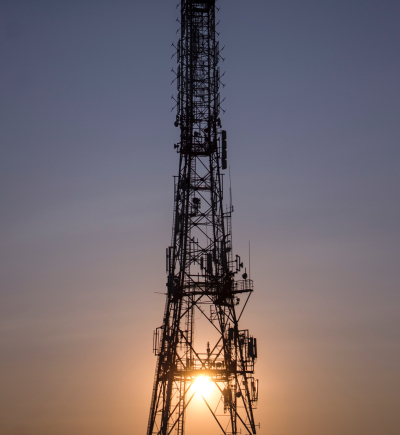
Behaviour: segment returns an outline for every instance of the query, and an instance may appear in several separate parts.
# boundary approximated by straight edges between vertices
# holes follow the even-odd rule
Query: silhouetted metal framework
[[[175,125],[180,127],[180,142],[174,145],[180,156],[179,171],[174,184],[174,211],[171,247],[167,248],[166,267],[168,273],[167,294],[163,323],[154,333],[154,350],[157,360],[147,435],[184,434],[186,411],[195,393],[192,386],[195,378],[204,374],[217,386],[220,396],[217,408],[212,409],[204,396],[203,398],[223,434],[256,433],[253,412],[258,400],[258,382],[253,376],[257,350],[256,340],[245,330],[239,328],[239,321],[253,289],[253,281],[244,273],[241,280],[235,280],[235,276],[243,266],[239,257],[232,254],[231,219],[233,208],[231,204],[224,209],[223,201],[222,170],[226,168],[226,132],[221,130],[220,111],[220,74],[218,65],[221,58],[215,27],[215,0],[203,1],[181,0],[181,34],[177,49],[177,115]],[[208,342],[204,353],[194,343],[195,320],[200,316],[213,327],[214,341]]]

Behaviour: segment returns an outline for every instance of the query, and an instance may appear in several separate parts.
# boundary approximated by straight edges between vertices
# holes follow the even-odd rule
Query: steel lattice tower
[[[174,210],[171,246],[167,250],[167,293],[163,324],[154,332],[154,349],[157,359],[147,435],[184,434],[186,410],[194,394],[192,385],[196,376],[205,375],[217,386],[220,399],[214,411],[204,396],[203,398],[223,434],[238,434],[242,427],[249,434],[256,434],[253,412],[258,400],[258,381],[254,379],[254,364],[257,357],[256,339],[249,335],[248,330],[239,329],[239,320],[253,289],[253,281],[244,273],[241,280],[236,280],[235,276],[243,266],[239,257],[232,254],[231,224],[232,205],[223,208],[223,177],[221,170],[226,169],[226,132],[221,130],[219,89],[220,83],[219,61],[221,57],[215,29],[215,0],[181,0],[181,33],[177,48],[177,115],[175,125],[180,127],[180,142],[174,145],[180,157],[179,172],[174,184]],[[212,326],[214,333],[203,352],[194,343],[195,319],[199,316]]]

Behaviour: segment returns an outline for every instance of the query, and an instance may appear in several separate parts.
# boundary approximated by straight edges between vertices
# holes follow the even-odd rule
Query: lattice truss
[[[179,172],[174,184],[174,211],[171,246],[167,248],[166,267],[168,276],[166,304],[162,326],[156,329],[154,336],[154,351],[157,356],[157,361],[147,435],[184,434],[186,411],[195,394],[193,383],[197,376],[205,374],[215,385],[220,398],[216,406],[212,406],[203,398],[217,425],[224,434],[237,434],[241,429],[250,434],[256,434],[253,412],[258,401],[258,381],[254,379],[254,364],[257,357],[256,339],[249,335],[249,331],[239,329],[239,321],[253,290],[253,282],[244,272],[242,280],[236,280],[235,276],[243,266],[239,257],[232,254],[231,222],[232,206],[223,208],[223,175],[220,168],[226,167],[226,133],[221,131],[220,110],[220,76],[218,64],[221,58],[215,27],[215,0],[204,1],[182,0],[181,5],[181,35],[177,47],[178,67],[176,77],[178,88],[176,126],[180,128],[180,142],[174,145],[180,157]],[[200,321],[205,322],[213,332],[203,352],[195,342],[195,327]]]

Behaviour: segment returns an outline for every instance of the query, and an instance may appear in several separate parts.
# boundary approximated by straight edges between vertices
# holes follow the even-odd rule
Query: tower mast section
[[[239,320],[253,289],[253,281],[244,273],[240,281],[234,277],[243,267],[239,256],[232,255],[231,221],[232,207],[223,208],[223,172],[227,167],[227,138],[220,121],[220,72],[219,68],[220,52],[215,29],[216,0],[181,0],[181,31],[177,49],[177,112],[175,126],[180,127],[180,142],[174,145],[179,157],[179,172],[174,183],[174,209],[171,245],[166,251],[167,295],[162,326],[156,329],[153,342],[157,361],[150,410],[147,435],[185,434],[185,417],[195,393],[193,383],[198,376],[206,376],[213,382],[220,397],[219,408],[212,410],[205,397],[202,397],[221,431],[225,434],[237,435],[242,428],[247,434],[256,434],[253,411],[258,401],[258,381],[254,379],[254,364],[257,357],[257,341],[247,330],[239,330]],[[202,321],[212,326],[214,332],[204,352],[194,340],[194,330],[199,314]]]

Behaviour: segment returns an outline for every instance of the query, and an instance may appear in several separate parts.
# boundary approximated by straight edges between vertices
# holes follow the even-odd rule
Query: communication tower
[[[212,408],[206,398],[202,397],[223,434],[256,433],[253,411],[258,401],[258,382],[254,377],[254,366],[257,356],[257,341],[247,330],[239,328],[239,321],[253,289],[253,282],[244,271],[240,280],[235,278],[244,266],[239,256],[233,256],[231,218],[233,205],[223,206],[223,172],[227,167],[227,133],[221,129],[220,110],[220,50],[216,35],[216,11],[215,0],[181,0],[180,37],[176,50],[178,66],[176,73],[177,89],[177,112],[175,126],[180,128],[180,142],[174,145],[179,157],[179,174],[174,179],[174,208],[171,245],[166,251],[167,289],[166,302],[162,325],[154,333],[154,349],[157,359],[148,426],[147,435],[183,435],[185,431],[185,416],[195,392],[193,384],[198,376],[205,376],[215,385],[219,398],[218,407]],[[207,342],[195,343],[195,328],[201,317],[212,329],[213,333]]]

